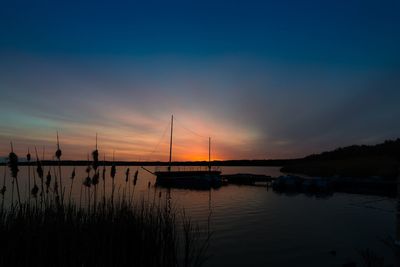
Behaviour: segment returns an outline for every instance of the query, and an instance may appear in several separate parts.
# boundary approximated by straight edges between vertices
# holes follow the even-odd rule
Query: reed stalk
[[[33,177],[34,185],[32,189],[31,188],[31,193],[32,195],[35,199],[35,204],[36,210],[38,205],[37,200],[37,194],[39,190],[39,189],[36,183],[36,174],[37,173],[33,172]]]
[[[85,195],[86,201],[88,204],[89,212],[90,210],[90,189],[92,182],[90,176],[91,168],[89,159],[89,155],[87,155],[87,166],[86,170],[87,176],[83,183],[83,184],[85,187]]]
[[[71,204],[71,198],[73,187],[74,179],[76,175],[75,167],[74,167],[72,172],[71,175],[70,179],[71,179],[70,189],[69,196],[69,204]]]
[[[106,175],[105,158],[105,153],[104,155],[103,168],[102,172],[103,188],[103,209],[105,208],[106,200],[106,183],[105,179]]]
[[[0,191],[0,192],[2,196],[2,207],[1,209],[3,213],[4,207],[4,201],[6,190],[6,165],[4,165],[4,170],[3,181],[3,185]]]
[[[129,185],[129,180],[130,170],[128,167],[125,173],[125,186],[123,196],[123,201],[126,201],[126,190],[128,186],[128,200],[129,198],[129,192],[130,194],[129,190],[130,186]]]
[[[31,156],[30,151],[28,146],[28,152],[26,157],[28,164],[28,188],[27,192],[28,194],[28,201],[30,205],[31,193],[30,195],[31,185],[31,163],[30,165],[31,160]]]
[[[61,204],[65,203],[64,202],[63,188],[62,181],[62,175],[61,164],[61,160],[62,152],[60,148],[59,139],[58,130],[57,133],[57,149],[55,153],[55,155],[58,160],[59,176],[60,189],[61,194],[59,194],[57,193],[61,199]]]
[[[41,199],[41,203],[40,204],[42,208],[43,198],[44,187],[43,185],[44,171],[40,160],[38,154],[36,146],[35,145],[35,150],[37,162],[37,168],[36,170],[39,178],[41,182],[41,191],[40,195]],[[44,147],[43,150],[43,158],[41,159],[44,159]]]
[[[61,191],[58,184],[58,180],[57,173],[54,166],[53,167],[54,178],[53,190],[53,194],[55,203],[59,209],[60,208],[64,206],[63,205],[60,195],[59,191],[60,192]]]
[[[19,188],[18,179],[18,174],[19,170],[18,165],[18,156],[14,153],[13,149],[13,145],[11,141],[10,143],[11,147],[11,151],[9,154],[8,160],[8,164],[11,174],[12,177],[15,182],[17,191],[18,202],[20,207],[21,207],[21,200]]]
[[[49,169],[47,174],[46,177],[46,183],[45,181],[46,189],[46,197],[48,200],[49,190],[50,186],[52,177],[50,171],[50,169]]]
[[[92,180],[92,184],[94,187],[94,194],[93,199],[94,203],[93,208],[94,206],[94,212],[96,212],[97,202],[97,186],[99,182],[99,172],[97,171],[99,164],[99,155],[97,143],[97,132],[96,134],[96,138],[95,149],[92,153],[93,163],[92,161],[92,166],[94,170],[94,174]]]
[[[133,184],[133,189],[131,201],[132,203],[134,202],[134,198],[135,188],[137,183],[138,177],[138,170],[136,170],[134,175]]]
[[[13,207],[14,203],[14,189],[15,191],[14,187],[15,187],[14,183],[14,179],[13,178],[11,184],[12,182],[12,187],[11,200],[11,204]]]
[[[113,150],[113,161],[110,172],[110,176],[112,179],[112,189],[111,198],[111,202],[112,208],[114,205],[114,200],[115,184],[116,169],[115,160],[115,153]]]

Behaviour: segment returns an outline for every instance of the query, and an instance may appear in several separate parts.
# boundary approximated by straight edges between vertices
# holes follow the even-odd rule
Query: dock
[[[222,179],[225,183],[231,184],[248,185],[253,185],[257,183],[263,183],[267,184],[273,181],[274,178],[270,176],[266,175],[252,174],[243,173],[239,173],[237,174],[229,174],[221,175]]]

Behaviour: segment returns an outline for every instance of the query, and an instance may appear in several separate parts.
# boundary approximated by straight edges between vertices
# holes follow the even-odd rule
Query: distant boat
[[[209,138],[209,163],[207,169],[195,169],[187,170],[186,168],[182,170],[172,170],[172,146],[173,126],[174,118],[172,115],[171,120],[170,147],[169,162],[168,167],[166,171],[155,171],[154,173],[157,178],[157,184],[166,186],[170,186],[188,188],[200,188],[219,187],[222,182],[221,175],[221,171],[217,170],[212,170],[211,163],[211,138]]]

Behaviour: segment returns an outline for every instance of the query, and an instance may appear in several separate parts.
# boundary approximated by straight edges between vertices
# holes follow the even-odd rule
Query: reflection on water
[[[395,200],[382,197],[336,193],[327,198],[302,194],[290,195],[277,193],[264,187],[227,185],[220,188],[203,191],[177,189],[155,188],[155,176],[137,167],[129,166],[131,173],[139,170],[139,176],[134,193],[134,199],[141,199],[152,202],[165,201],[170,208],[185,209],[185,213],[201,226],[202,231],[212,231],[212,240],[209,250],[211,257],[205,266],[340,266],[349,259],[360,261],[358,250],[369,248],[379,255],[384,256],[386,265],[394,262],[393,254],[381,240],[395,235]],[[244,173],[264,174],[274,176],[280,175],[279,168],[273,167],[222,167],[223,174]],[[78,202],[81,196],[81,186],[86,176],[85,167],[77,167],[71,198]],[[127,167],[117,167],[117,174],[115,180],[116,188],[115,193],[118,198],[122,196],[125,183],[125,172]],[[20,167],[19,176],[21,195],[28,196],[28,167]],[[73,167],[62,167],[63,184],[66,189],[65,195],[69,197],[69,191]],[[11,196],[11,181],[7,169],[5,202],[9,203]],[[112,188],[109,173],[111,167],[107,167],[105,193],[110,196]],[[50,167],[45,166],[45,174]],[[153,172],[155,168],[148,167]],[[103,189],[101,180],[99,186]]]

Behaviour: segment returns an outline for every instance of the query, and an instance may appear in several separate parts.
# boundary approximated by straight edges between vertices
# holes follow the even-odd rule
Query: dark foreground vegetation
[[[294,173],[303,174],[311,176],[322,176],[327,177],[331,176],[352,177],[364,178],[369,177],[380,177],[384,180],[394,180],[398,175],[400,155],[400,139],[392,141],[386,141],[380,144],[370,146],[364,145],[355,145],[337,149],[333,151],[308,156],[302,159],[296,160],[284,165],[281,171],[288,173]]]
[[[169,196],[154,192],[153,200],[136,200],[134,194],[138,176],[138,171],[131,175],[129,168],[124,169],[126,183],[115,191],[116,165],[112,164],[111,171],[106,174],[105,162],[100,162],[96,139],[96,147],[92,154],[92,159],[87,161],[86,178],[75,183],[75,168],[69,177],[62,177],[61,152],[57,134],[57,149],[55,156],[58,167],[48,168],[44,173],[44,166],[35,148],[36,159],[34,164],[29,150],[25,159],[29,164],[27,177],[19,177],[19,157],[14,153],[12,144],[7,163],[10,174],[7,178],[5,167],[1,190],[0,229],[0,266],[201,266],[205,259],[210,233],[203,234],[185,215],[176,211],[171,205]],[[28,181],[29,189],[23,195],[20,191],[19,182],[21,178]],[[80,189],[79,201],[70,197],[74,186]],[[111,196],[106,196],[106,181],[112,185]],[[11,188],[6,188],[6,179],[11,179]],[[152,187],[149,181],[148,190]]]
[[[96,210],[80,209],[75,205],[60,207],[52,204],[42,208],[26,203],[21,206],[11,207],[0,212],[0,234],[2,242],[0,242],[0,266],[199,266],[203,263],[208,240],[199,241],[199,233],[187,218],[183,218],[183,228],[178,227],[176,212],[159,206],[143,204],[133,207],[123,202],[112,207],[110,202],[106,207],[99,205]]]

